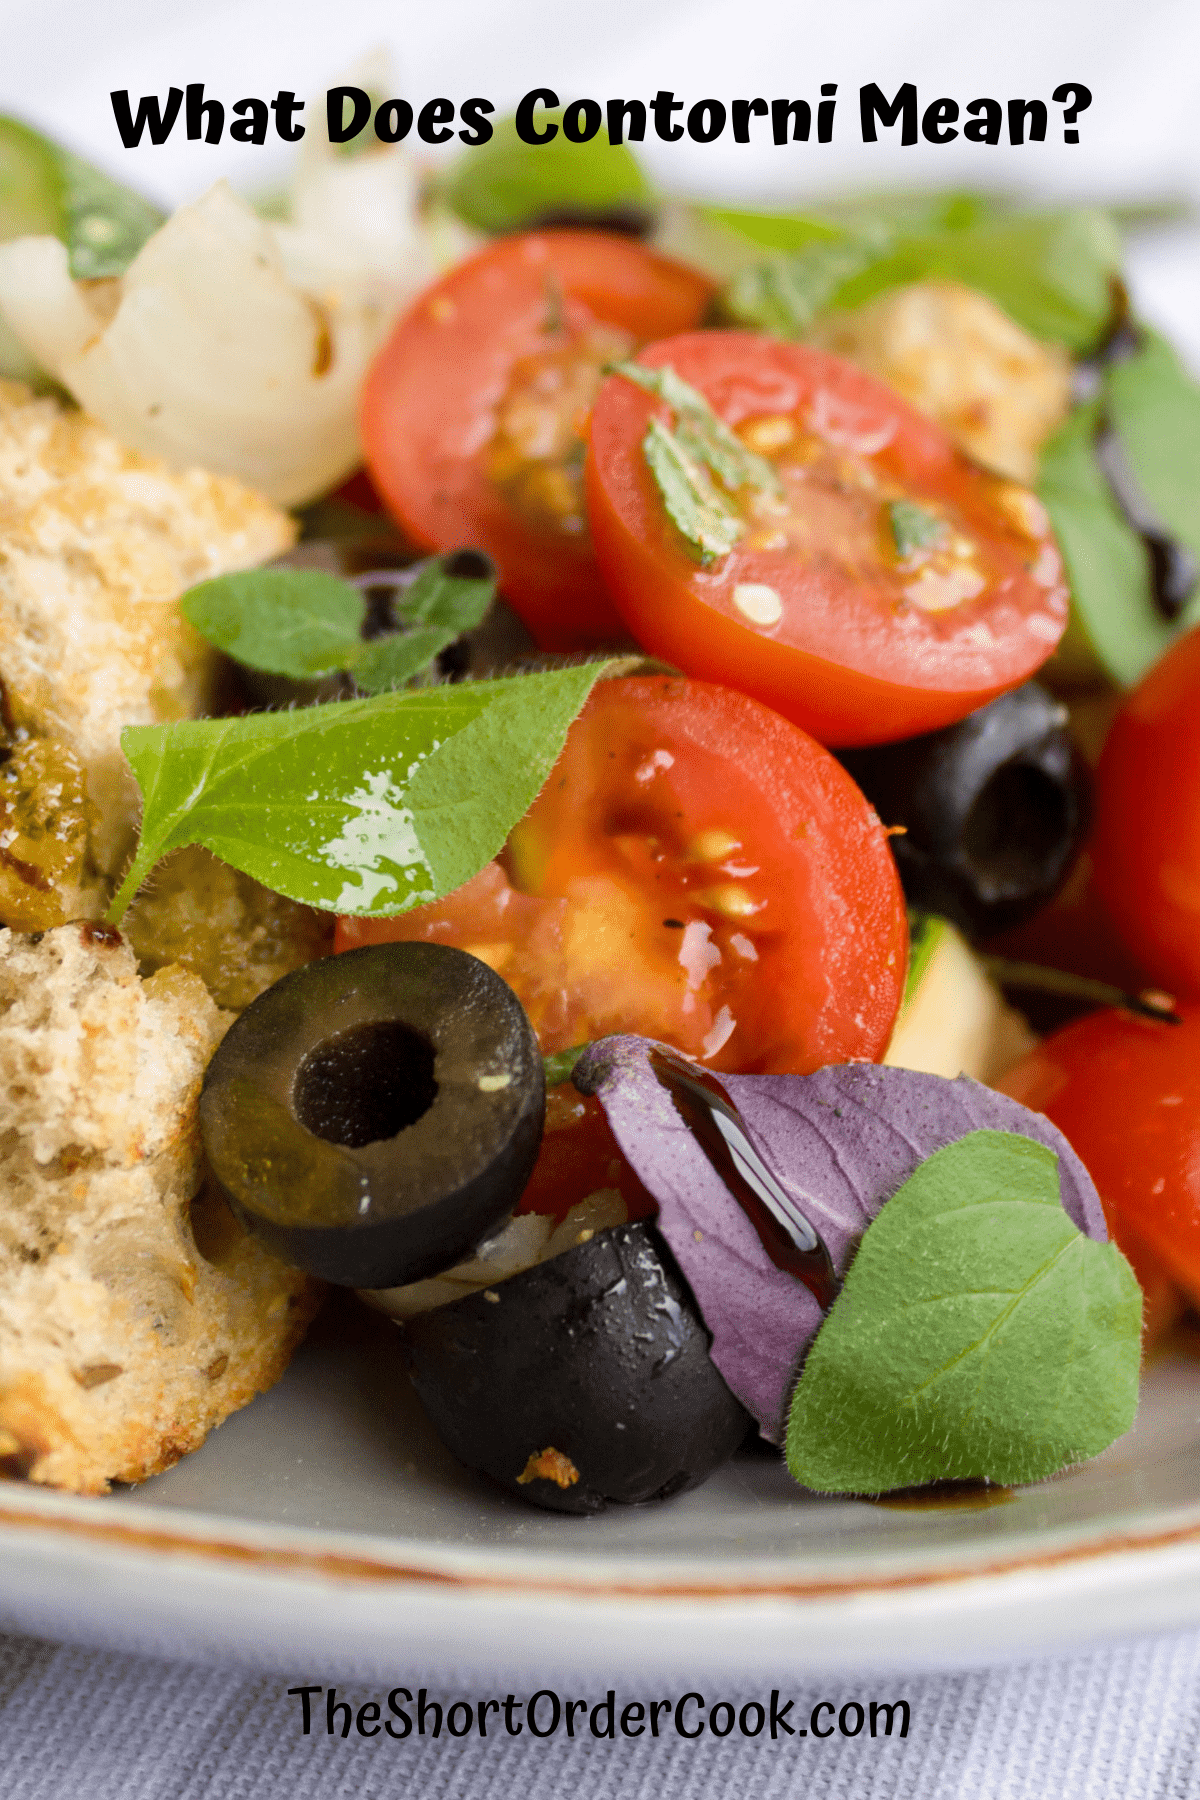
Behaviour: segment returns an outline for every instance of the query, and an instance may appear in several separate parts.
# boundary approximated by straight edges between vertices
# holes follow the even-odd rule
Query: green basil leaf
[[[397,693],[288,712],[125,729],[121,743],[143,794],[143,820],[136,856],[109,913],[117,923],[153,865],[171,850],[197,843],[280,894],[322,909],[379,916],[401,913],[451,892],[495,855],[550,773],[570,726],[606,665],[593,663],[553,672]]]
[[[354,585],[329,573],[313,570],[263,568],[216,577],[187,590],[179,603],[186,619],[208,642],[247,667],[300,679],[320,676],[349,667],[364,647],[358,634],[365,614],[365,599]]]
[[[0,240],[26,235],[57,235],[68,247],[71,275],[78,280],[120,276],[167,215],[145,198],[17,120],[0,115]]]
[[[497,233],[513,231],[544,214],[563,208],[573,213],[604,212],[630,207],[645,208],[654,199],[654,190],[627,145],[612,146],[605,128],[586,144],[573,144],[563,135],[560,110],[539,114],[539,120],[560,122],[557,136],[542,145],[530,145],[519,139],[513,118],[499,119],[487,144],[463,150],[449,172],[443,196],[450,207],[466,224],[482,232]]]
[[[760,211],[703,205],[697,209],[701,220],[768,249],[790,252],[807,248],[811,244],[849,236],[870,239],[882,247],[902,232],[910,234],[967,229],[1003,212],[1003,203],[990,196],[967,191],[937,191],[930,193],[873,194],[803,212]]]
[[[216,578],[188,590],[180,601],[185,617],[209,642],[247,667],[298,679],[310,679],[341,670],[352,671],[357,687],[369,694],[386,691],[420,675],[462,633],[479,625],[495,593],[495,579],[462,577],[449,572],[446,558],[432,558],[393,604],[398,623],[411,629],[365,642],[359,635],[367,607],[358,587],[326,572],[294,569],[259,569]]]
[[[1093,452],[1101,402],[1076,408],[1041,452],[1037,491],[1048,512],[1062,554],[1072,594],[1072,621],[1058,659],[1066,665],[1077,664],[1081,671],[1096,662],[1117,684],[1131,687],[1164,652],[1178,632],[1200,621],[1200,595],[1192,597],[1181,619],[1173,624],[1164,619],[1154,602],[1145,547],[1120,510]]]
[[[819,310],[859,306],[890,288],[936,277],[954,280],[985,294],[1034,337],[1059,342],[1078,352],[1090,348],[1100,336],[1111,312],[1111,282],[1120,265],[1120,238],[1109,215],[1091,208],[1054,213],[1005,215],[960,229],[945,229],[908,236],[866,231],[836,242],[816,243],[794,256],[740,272],[727,288],[724,303],[732,317],[789,335],[801,334]]]
[[[891,252],[845,283],[832,301],[838,308],[852,308],[895,286],[936,277],[958,281],[986,295],[1034,337],[1062,343],[1077,353],[1091,348],[1102,334],[1112,309],[1112,279],[1120,270],[1120,237],[1108,214],[1088,208],[1059,213],[1017,216],[988,223],[972,229],[898,241]]]
[[[657,484],[667,512],[698,560],[705,564],[727,554],[744,534],[745,524],[737,510],[713,483],[702,461],[690,453],[674,433],[654,417],[643,440],[643,454]]]
[[[849,236],[814,244],[800,254],[755,264],[736,272],[724,291],[721,304],[723,312],[736,323],[754,326],[785,337],[800,336],[820,313],[835,305],[848,281],[879,262],[880,246],[876,238]]]
[[[448,565],[454,561],[452,552],[449,558],[431,558],[408,588],[397,595],[393,606],[397,619],[410,624],[436,625],[452,629],[456,635],[479,626],[496,592],[496,577],[467,577],[451,573]]]
[[[909,500],[900,500],[890,504],[889,513],[893,537],[898,556],[904,560],[918,550],[935,546],[947,536],[947,527],[945,521],[932,512]]]
[[[1155,513],[1168,530],[1200,557],[1200,387],[1188,376],[1171,347],[1158,334],[1145,329],[1141,348],[1130,358],[1111,364],[1106,371],[1106,391],[1109,414],[1129,463]]]
[[[676,439],[690,457],[707,465],[732,493],[746,485],[762,491],[778,491],[779,482],[770,462],[749,450],[729,426],[715,413],[702,393],[683,380],[670,364],[650,369],[634,361],[617,364],[612,371],[665,401],[675,412]]]
[[[591,1044],[586,1042],[543,1057],[545,1083],[547,1088],[562,1085],[571,1079],[576,1064]]]
[[[435,660],[460,635],[456,627],[420,626],[401,634],[382,636],[358,647],[358,653],[348,665],[357,688],[366,694],[379,694],[398,688],[427,672],[431,681],[437,679],[437,671],[432,666]]]
[[[875,1493],[945,1479],[984,1479],[1005,1484],[1032,1482],[1095,1455],[1130,1427],[1136,1410],[1142,1301],[1134,1274],[1114,1245],[1097,1243],[1080,1232],[1061,1207],[1055,1156],[1046,1147],[1014,1134],[979,1130],[927,1158],[878,1215],[863,1237],[841,1292],[813,1344],[792,1401],[787,1437],[787,1463],[796,1480],[819,1491]]]

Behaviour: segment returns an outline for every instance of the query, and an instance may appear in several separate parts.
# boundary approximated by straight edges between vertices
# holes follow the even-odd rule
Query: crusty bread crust
[[[1070,357],[1063,348],[1034,340],[984,295],[950,280],[929,280],[890,291],[851,311],[830,313],[814,322],[808,340],[859,365],[943,425],[963,450],[996,471],[1024,484],[1033,482],[1040,446],[1065,418],[1070,404]]]
[[[196,1108],[204,1067],[229,1022],[196,976],[176,966],[140,981],[132,954],[117,934],[74,923],[31,937],[0,929],[0,1471],[79,1492],[103,1492],[113,1480],[138,1481],[165,1468],[202,1441],[208,1430],[279,1377],[317,1304],[318,1290],[240,1231],[220,1199],[197,1195],[203,1177]]]
[[[179,473],[125,448],[102,425],[52,399],[38,399],[19,384],[0,381],[0,668],[9,708],[37,734],[68,744],[85,769],[90,800],[99,811],[93,851],[101,871],[116,874],[131,845],[137,814],[137,791],[118,741],[123,726],[173,720],[202,712],[213,669],[213,654],[183,618],[176,601],[188,586],[217,574],[254,566],[290,548],[296,528],[289,516],[243,483],[197,470]]]

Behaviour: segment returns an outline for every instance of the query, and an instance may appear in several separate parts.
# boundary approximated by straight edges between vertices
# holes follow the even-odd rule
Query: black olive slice
[[[887,826],[905,827],[891,842],[908,902],[948,918],[972,937],[991,935],[1017,925],[1037,912],[1061,887],[1085,838],[1090,816],[1090,775],[1068,732],[1065,709],[1040,685],[1030,681],[944,730],[885,746],[837,753]]]
[[[208,1067],[200,1103],[201,1134],[214,1172],[239,1219],[285,1259],[329,1281],[356,1287],[390,1287],[426,1278],[458,1262],[510,1209],[525,1186],[537,1156],[544,1118],[543,1065],[536,1038],[516,994],[486,964],[458,949],[418,941],[366,947],[306,965],[270,987],[235,1021]]]
[[[431,1422],[457,1458],[533,1504],[561,1512],[594,1513],[610,1502],[636,1504],[696,1487],[733,1454],[753,1424],[708,1356],[709,1335],[669,1251],[651,1224],[641,1222],[616,1227],[483,1291],[406,1321],[402,1329],[411,1377]]]

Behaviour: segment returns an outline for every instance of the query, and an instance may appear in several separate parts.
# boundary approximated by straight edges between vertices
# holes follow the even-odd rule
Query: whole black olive
[[[943,730],[890,745],[837,753],[886,825],[906,828],[891,840],[905,892],[911,904],[947,917],[970,936],[984,936],[1010,928],[1035,914],[1059,890],[1085,838],[1090,814],[1090,775],[1066,728],[1066,710],[1036,682],[1029,682]]]
[[[509,1211],[525,1185],[537,1156],[544,1118],[544,1071],[536,1038],[515,993],[484,962],[449,946],[412,942],[367,947],[306,965],[270,987],[234,1022],[208,1068],[200,1101],[201,1130],[212,1168],[239,1219],[284,1258],[328,1281],[358,1287],[388,1287],[422,1279],[454,1264]]]
[[[550,1510],[591,1514],[611,1502],[640,1503],[695,1487],[727,1460],[753,1423],[708,1357],[709,1336],[673,1259],[652,1225],[645,1222],[614,1227],[485,1291],[407,1320],[402,1327],[410,1373],[426,1411],[446,1445],[465,1465],[484,1472],[514,1494]]]

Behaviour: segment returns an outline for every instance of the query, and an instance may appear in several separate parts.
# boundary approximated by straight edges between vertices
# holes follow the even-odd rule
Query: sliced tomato
[[[580,1094],[569,1081],[547,1090],[544,1132],[537,1162],[515,1211],[553,1216],[560,1223],[575,1205],[598,1190],[614,1190],[620,1195],[629,1221],[653,1217],[658,1206],[622,1154],[598,1099]]]
[[[823,1065],[884,1054],[906,979],[907,935],[903,896],[883,829],[851,778],[810,736],[742,693],[684,679],[641,676],[601,682],[577,721],[545,788],[496,861],[448,899],[390,920],[341,920],[335,947],[415,937],[466,948],[500,972],[521,998],[546,1053],[616,1032],[633,1032],[669,1042],[718,1070],[809,1072]]]
[[[480,252],[423,293],[396,328],[368,375],[362,401],[362,435],[371,476],[400,525],[417,543],[439,550],[465,545],[489,551],[500,569],[501,589],[544,649],[573,649],[624,636],[597,568],[587,529],[582,478],[586,421],[606,364],[698,322],[715,291],[708,279],[629,240],[597,232],[549,231],[508,237]]]
[[[1156,980],[1200,996],[1200,628],[1181,638],[1128,697],[1105,744],[1098,770],[1094,851],[1097,883],[1118,928],[1133,954]]]
[[[743,532],[733,548],[704,567],[668,514],[642,448],[650,420],[672,421],[665,403],[620,375],[606,380],[593,410],[587,476],[588,509],[596,555],[614,598],[639,644],[695,676],[727,682],[757,696],[831,746],[898,740],[949,724],[1030,676],[1055,648],[1067,621],[1068,596],[1046,513],[1030,492],[986,473],[956,450],[942,429],[850,364],[816,350],[746,332],[689,333],[651,346],[638,359],[650,368],[670,365],[776,473],[778,491],[736,494]]]
[[[1094,1013],[1049,1036],[995,1084],[1024,1105],[1045,1113],[1066,1135],[1094,1178],[1113,1238],[1132,1261],[1152,1305],[1150,1317],[1159,1321],[1170,1313],[1163,1272],[1200,1307],[1200,1006],[1183,1004],[1181,1025],[1144,1020],[1114,1009]]]

